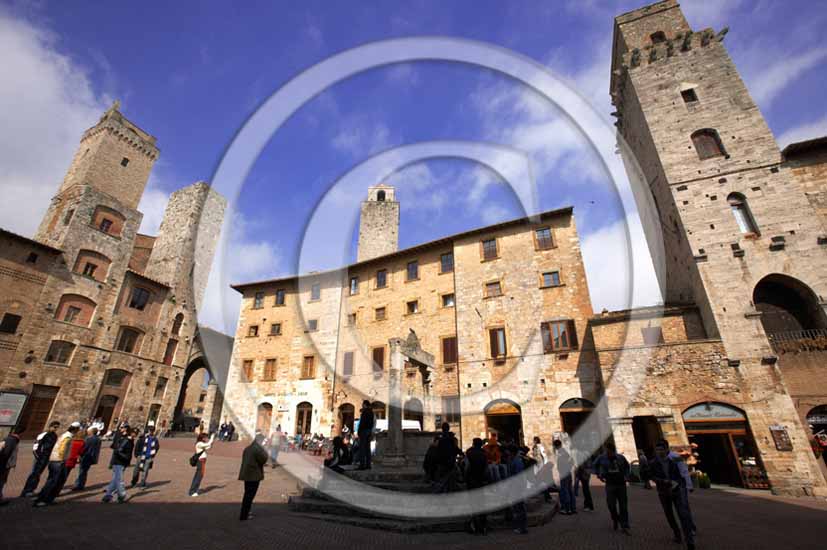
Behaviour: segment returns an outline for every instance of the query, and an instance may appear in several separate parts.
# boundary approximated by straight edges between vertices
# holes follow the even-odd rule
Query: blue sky
[[[162,152],[141,205],[145,232],[156,232],[169,192],[198,180],[209,180],[232,137],[261,103],[298,73],[338,52],[375,40],[420,35],[456,36],[496,44],[532,58],[566,79],[608,120],[608,80],[613,16],[640,6],[638,2],[571,1],[567,2],[281,2],[191,2],[103,5],[95,2],[9,3],[0,6],[0,67],[5,75],[0,84],[0,184],[11,200],[0,206],[0,225],[30,236],[67,167],[81,132],[117,97],[129,118],[156,136]],[[623,300],[626,279],[615,266],[624,260],[622,224],[628,221],[634,239],[641,239],[634,211],[626,219],[594,154],[557,109],[509,78],[472,66],[438,62],[418,62],[371,70],[333,86],[297,112],[268,143],[243,185],[236,213],[226,226],[229,250],[225,276],[232,281],[254,280],[293,272],[303,227],[318,201],[338,177],[373,153],[395,146],[426,140],[484,140],[516,147],[528,153],[540,193],[540,209],[574,204],[585,255],[594,309],[629,307]],[[689,22],[695,29],[731,27],[725,43],[777,138],[784,143],[826,134],[827,50],[820,32],[827,21],[827,12],[816,2],[741,1],[683,2]],[[442,159],[414,165],[393,176],[402,208],[400,246],[407,246],[456,232],[523,215],[513,194],[495,175],[470,161]],[[232,333],[238,300],[232,292],[222,299],[217,277],[212,276],[203,321]],[[640,256],[639,303],[653,303],[659,299],[646,258]]]

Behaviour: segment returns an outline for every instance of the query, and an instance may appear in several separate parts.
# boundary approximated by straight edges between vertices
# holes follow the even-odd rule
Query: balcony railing
[[[778,353],[795,353],[809,351],[827,351],[827,329],[809,329],[805,330],[780,332],[768,334],[768,337],[773,350]]]

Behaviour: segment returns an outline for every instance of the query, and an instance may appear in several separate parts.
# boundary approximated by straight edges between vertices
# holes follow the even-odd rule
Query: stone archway
[[[101,418],[104,423],[104,433],[113,428],[116,421],[130,420],[121,418],[121,413],[132,375],[130,372],[120,369],[108,369],[104,374],[103,378],[92,414],[93,418]]]
[[[422,430],[424,425],[424,414],[422,401],[414,397],[411,398],[405,403],[403,411],[403,421],[415,421],[419,423],[419,430]],[[405,427],[403,423],[403,430]]]
[[[819,302],[818,296],[804,283],[790,276],[779,274],[771,274],[760,280],[753,292],[753,302],[755,307],[761,314],[761,323],[770,341],[775,348],[784,348],[805,341],[821,342],[824,346],[827,335],[827,317]]]
[[[498,399],[491,402],[484,408],[484,412],[486,424],[486,434],[496,434],[499,441],[504,442],[512,441],[518,444],[523,444],[523,429],[522,424],[521,409],[519,405],[511,400],[503,399]]]
[[[210,391],[209,384],[213,380],[207,364],[203,357],[197,357],[188,364],[183,377],[173,418],[173,431],[180,431],[191,432],[203,421],[206,428],[210,428],[211,420],[205,413]]]

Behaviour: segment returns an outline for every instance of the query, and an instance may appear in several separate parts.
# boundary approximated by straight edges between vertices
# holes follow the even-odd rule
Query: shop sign
[[[19,393],[0,392],[0,426],[15,426],[17,423],[27,398],[27,394]]]
[[[689,408],[683,414],[684,421],[703,420],[709,420],[726,419],[731,420],[735,419],[740,420],[746,420],[744,414],[733,407],[719,403],[702,403]]]
[[[792,451],[793,449],[792,443],[787,430],[784,426],[776,425],[770,425],[769,427],[777,450],[782,451]]]
[[[807,422],[810,424],[827,424],[827,415],[823,414],[816,414],[807,416]]]

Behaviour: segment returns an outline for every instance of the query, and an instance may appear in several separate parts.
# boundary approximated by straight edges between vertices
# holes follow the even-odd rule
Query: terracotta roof
[[[60,254],[63,252],[62,250],[33,239],[19,235],[8,230],[0,228],[0,234],[7,236],[14,239],[22,241],[26,243],[46,250],[54,254]]]
[[[690,311],[697,310],[696,304],[667,304],[665,305],[647,306],[643,307],[613,311],[607,311],[594,315],[589,319],[589,323],[598,325],[600,324],[624,321],[631,319],[650,318],[658,316],[670,316],[679,315],[685,312]]]
[[[444,245],[461,238],[531,222],[533,218],[538,217],[542,220],[573,212],[573,206],[569,206],[547,211],[531,216],[514,219],[499,223],[466,231],[396,251],[392,253],[347,265],[341,268],[307,273],[302,277],[319,277],[339,273],[344,269],[348,269],[390,260],[396,257]],[[232,284],[229,286],[240,293],[247,288],[268,284],[298,280],[299,274],[253,282]]]
[[[827,136],[821,137],[794,143],[789,144],[781,151],[785,159],[793,157],[802,154],[810,153],[820,149],[823,150],[827,149]]]
[[[135,275],[140,278],[144,279],[158,285],[162,286],[166,288],[171,288],[171,286],[166,283],[157,280],[149,277],[142,273],[131,269],[127,269],[126,271]]]

